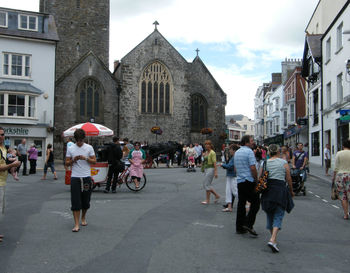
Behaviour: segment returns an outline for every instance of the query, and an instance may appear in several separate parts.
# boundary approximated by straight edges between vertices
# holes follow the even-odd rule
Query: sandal
[[[214,203],[217,204],[220,199],[220,195],[219,197],[215,198]]]
[[[76,229],[77,228],[73,228],[72,231],[73,232],[79,232],[80,228]]]
[[[208,205],[210,203],[206,201],[202,201],[201,204],[206,205]]]
[[[221,210],[223,211],[221,212],[232,212],[232,209],[226,208]]]

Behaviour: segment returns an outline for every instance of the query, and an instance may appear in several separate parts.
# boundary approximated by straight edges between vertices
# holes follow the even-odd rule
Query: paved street
[[[0,224],[0,230],[6,237],[0,245],[0,272],[3,273],[108,272],[142,273],[175,272],[179,273],[212,272],[292,272],[325,272],[330,273],[345,272],[349,264],[350,238],[349,233],[350,221],[343,221],[339,201],[330,201],[330,183],[309,176],[307,187],[307,196],[297,196],[295,200],[296,206],[292,213],[285,217],[284,225],[279,238],[280,254],[272,254],[266,244],[269,238],[265,226],[265,213],[259,210],[255,228],[259,234],[259,238],[253,238],[249,235],[236,235],[234,228],[235,215],[221,212],[222,206],[212,204],[206,207],[200,204],[205,195],[201,187],[202,176],[200,172],[186,174],[185,169],[163,169],[146,170],[148,181],[145,189],[138,193],[131,192],[123,185],[116,194],[105,194],[100,190],[94,192],[88,217],[89,226],[81,228],[80,233],[72,233],[73,221],[70,210],[70,198],[69,187],[63,183],[64,173],[59,173],[60,179],[55,182],[49,174],[49,180],[41,181],[39,175],[22,178],[20,182],[15,182],[10,176],[7,188],[7,206],[5,218]],[[223,197],[225,189],[225,172],[220,169],[219,176],[214,185]]]

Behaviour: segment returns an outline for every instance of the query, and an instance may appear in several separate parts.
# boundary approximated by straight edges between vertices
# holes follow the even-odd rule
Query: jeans
[[[248,226],[246,227],[252,228],[255,222],[257,212],[259,211],[260,205],[260,199],[259,195],[255,191],[255,182],[251,182],[247,181],[238,183],[238,205],[237,209],[236,228],[237,231],[242,231],[244,226]],[[248,214],[246,212],[246,203],[247,201],[251,203],[250,208]]]
[[[282,225],[282,221],[285,213],[285,211],[281,206],[277,205],[274,211],[270,212],[266,212],[267,218],[267,224],[266,228],[269,230],[271,230],[275,227],[281,229]]]

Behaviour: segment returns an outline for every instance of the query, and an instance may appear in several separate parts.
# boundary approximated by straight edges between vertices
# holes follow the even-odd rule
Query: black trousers
[[[106,189],[109,190],[112,183],[112,190],[115,190],[118,178],[119,173],[118,166],[117,164],[110,164],[109,166],[107,178]]]
[[[81,209],[86,210],[90,208],[90,204],[92,189],[92,182],[91,177],[86,177],[82,178],[76,177],[71,177],[71,210],[74,211],[83,210]]]
[[[243,226],[248,226],[246,227],[252,228],[255,222],[257,212],[259,211],[260,205],[260,199],[259,195],[255,191],[255,183],[247,181],[238,183],[238,205],[237,209],[236,228],[237,231],[243,231]],[[247,201],[251,203],[250,208],[248,214],[246,212],[246,203]]]
[[[23,175],[26,175],[27,171],[27,155],[20,155],[19,157],[19,161],[21,161],[21,165],[17,168],[17,172],[19,172],[21,166],[23,165]]]
[[[30,167],[29,174],[35,174],[36,172],[36,166],[37,160],[35,159],[31,159],[29,160],[30,162]]]

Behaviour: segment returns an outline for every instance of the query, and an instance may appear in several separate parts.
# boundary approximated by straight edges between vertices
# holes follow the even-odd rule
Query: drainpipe
[[[118,100],[117,107],[117,137],[120,137],[120,95],[122,91],[121,85],[119,83],[117,87],[118,88],[116,88]]]
[[[323,110],[323,69],[322,65],[323,61],[321,56],[321,66],[320,64],[321,71],[320,75],[321,87],[320,93],[321,101],[320,109],[321,125],[321,147],[320,151],[322,156],[321,157],[322,160],[321,161],[322,166],[324,166],[324,155],[323,151],[324,143],[324,127]],[[322,41],[321,43],[321,52],[323,52]],[[332,152],[332,149],[331,150]]]

